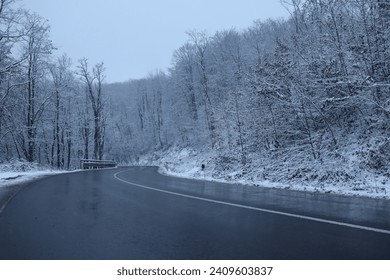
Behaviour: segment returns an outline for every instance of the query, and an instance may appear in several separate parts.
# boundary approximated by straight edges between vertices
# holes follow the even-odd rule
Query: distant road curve
[[[128,167],[124,168],[85,171],[48,177],[30,183],[11,199],[0,215],[0,259],[390,259],[390,201],[347,197],[232,185],[169,177],[159,174],[155,167]]]

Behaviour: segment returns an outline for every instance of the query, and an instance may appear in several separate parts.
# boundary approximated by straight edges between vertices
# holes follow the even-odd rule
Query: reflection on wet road
[[[317,194],[215,183],[169,177],[158,174],[156,168],[133,167],[107,170],[81,172],[49,177],[32,183],[15,197],[0,216],[0,259],[390,259],[390,223],[390,201]],[[384,230],[385,233],[342,226],[343,223]],[[342,225],[325,223],[320,220],[336,222]],[[253,209],[265,209],[272,212],[257,211]],[[300,216],[319,220],[301,219]]]

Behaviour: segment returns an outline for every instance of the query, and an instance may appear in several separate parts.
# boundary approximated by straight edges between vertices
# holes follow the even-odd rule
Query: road
[[[153,167],[131,167],[70,173],[47,177],[30,183],[17,193],[0,214],[0,259],[176,259],[374,259],[390,259],[390,201],[319,194],[232,185],[175,178],[161,175]]]

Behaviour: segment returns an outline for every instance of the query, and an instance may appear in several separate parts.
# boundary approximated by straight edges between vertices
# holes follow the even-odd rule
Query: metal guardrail
[[[114,161],[104,160],[82,159],[80,161],[80,168],[83,169],[99,169],[103,168],[116,167],[117,165],[118,164]]]

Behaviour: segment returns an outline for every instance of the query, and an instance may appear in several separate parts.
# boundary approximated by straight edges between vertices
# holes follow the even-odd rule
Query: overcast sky
[[[150,73],[158,69],[165,71],[170,65],[173,52],[189,39],[185,32],[189,30],[200,30],[212,35],[217,31],[233,28],[241,30],[250,26],[254,20],[261,19],[287,17],[288,13],[281,5],[279,0],[168,0],[57,0],[21,0],[21,4],[26,8],[37,13],[48,20],[51,27],[51,37],[54,43],[59,49],[59,54],[66,53],[71,57],[74,63],[79,59],[85,57],[89,59],[91,65],[103,61],[106,67],[107,82],[118,82],[146,77]]]

